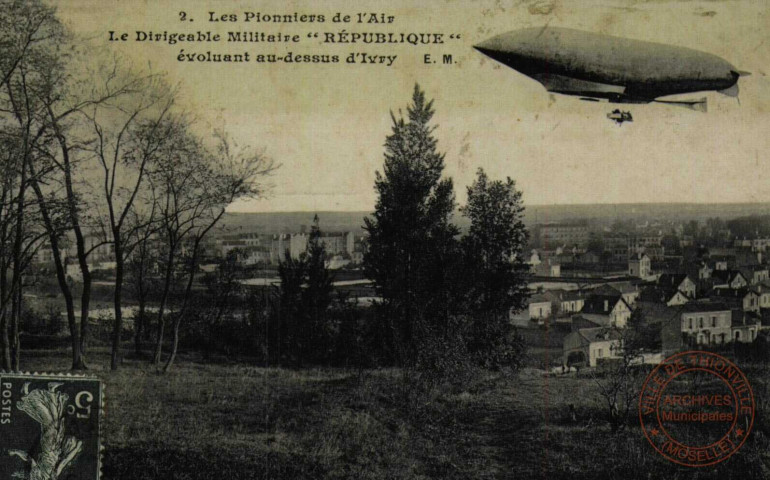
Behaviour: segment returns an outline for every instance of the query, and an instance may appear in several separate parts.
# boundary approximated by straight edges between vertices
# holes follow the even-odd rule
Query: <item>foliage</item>
[[[586,248],[588,252],[591,252],[597,255],[601,256],[605,251],[604,238],[602,234],[598,232],[592,231],[589,235],[588,243]]]
[[[329,321],[329,311],[332,301],[332,275],[326,264],[327,258],[317,215],[310,233],[307,250],[297,258],[292,258],[288,249],[279,265],[278,273],[281,280],[280,295],[279,329],[281,333],[279,346],[282,360],[296,366],[328,358],[332,344],[330,334],[333,327]]]
[[[329,309],[332,303],[333,285],[333,274],[327,267],[327,255],[317,214],[315,215],[309,238],[306,259],[306,284],[301,296],[301,303],[306,319],[308,335],[308,356],[315,356],[319,358],[328,357],[329,350],[332,345],[330,334],[332,328],[329,322]]]
[[[637,308],[631,314],[628,324],[629,331],[625,332],[624,339],[626,343],[626,349],[639,352],[644,351],[649,352],[660,351],[662,346],[661,333],[661,325],[658,323],[647,323],[644,313],[642,309]]]
[[[471,222],[466,236],[459,240],[459,230],[451,223],[455,202],[451,179],[442,179],[444,155],[438,153],[430,122],[434,113],[432,101],[427,101],[424,92],[416,85],[406,118],[393,116],[393,132],[386,138],[384,174],[377,173],[375,188],[378,198],[374,215],[365,219],[368,241],[364,262],[365,270],[383,301],[377,308],[390,329],[388,339],[399,365],[418,371],[406,374],[415,377],[452,376],[474,364],[488,368],[519,367],[524,345],[510,324],[509,315],[525,307],[527,295],[527,270],[523,251],[529,240],[523,221],[522,195],[511,178],[493,182],[480,168],[475,182],[468,189],[468,203],[460,210]]]
[[[682,251],[680,239],[676,235],[672,233],[668,233],[662,237],[661,241],[661,245],[665,250],[666,254],[670,254],[672,255],[677,254],[681,254]]]
[[[42,312],[24,306],[21,313],[21,326],[24,332],[33,335],[40,335],[55,336],[60,334],[64,329],[64,319],[59,310],[55,304],[47,304]]]
[[[197,314],[198,326],[205,341],[204,351],[207,358],[213,349],[217,334],[227,320],[232,318],[240,304],[239,298],[243,289],[241,284],[238,280],[239,269],[238,262],[238,251],[230,251],[214,273],[206,274],[201,281],[206,288],[204,304],[199,304],[195,310]]]
[[[517,367],[523,353],[523,343],[516,334],[509,320],[510,313],[516,313],[525,308],[528,296],[528,266],[524,261],[524,249],[528,241],[528,235],[523,219],[522,195],[511,178],[501,181],[490,181],[483,169],[479,169],[476,180],[468,189],[468,204],[460,209],[471,222],[469,231],[462,241],[465,264],[462,277],[469,317],[469,325],[466,332],[468,351],[479,365],[490,368]]]
[[[364,257],[364,268],[368,277],[373,280],[378,294],[383,298],[382,313],[390,328],[388,341],[392,345],[399,363],[406,367],[417,366],[421,345],[424,341],[437,346],[445,343],[430,337],[443,335],[448,329],[454,304],[457,300],[452,290],[454,283],[453,266],[459,257],[458,230],[450,221],[455,205],[452,180],[441,178],[444,166],[444,155],[437,152],[437,144],[430,121],[434,113],[432,101],[428,101],[419,86],[415,86],[406,117],[392,115],[392,132],[386,139],[383,173],[377,172],[374,186],[378,196],[374,214],[365,219],[365,228],[368,234],[368,247]]]
[[[765,238],[770,237],[770,215],[750,215],[734,218],[726,222],[725,227],[729,229],[732,234],[737,238],[741,239],[746,238]]]
[[[597,388],[597,392],[601,402],[604,406],[607,421],[613,434],[619,432],[627,426],[635,411],[645,372],[640,366],[641,350],[633,329],[629,328],[619,329],[615,327],[607,328],[607,334],[617,333],[619,341],[612,354],[615,358],[603,360],[601,366],[596,370],[591,370],[591,375]]]

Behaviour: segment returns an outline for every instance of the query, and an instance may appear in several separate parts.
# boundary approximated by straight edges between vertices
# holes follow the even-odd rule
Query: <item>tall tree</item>
[[[521,355],[521,343],[517,338],[509,320],[510,311],[517,312],[525,308],[528,295],[527,275],[528,266],[524,261],[524,253],[528,240],[528,233],[523,221],[524,208],[521,191],[517,190],[515,182],[509,177],[504,181],[491,181],[483,169],[479,169],[474,183],[467,189],[468,203],[460,210],[471,222],[468,233],[463,239],[465,270],[463,274],[469,309],[470,327],[468,334],[468,349],[477,362],[487,367],[515,366]]]
[[[2,251],[0,287],[2,291],[0,321],[3,333],[4,360],[8,357],[7,331],[9,326],[15,348],[11,368],[18,368],[18,336],[24,271],[28,262],[31,244],[27,243],[31,233],[39,227],[40,213],[46,221],[46,212],[40,210],[44,205],[34,200],[35,185],[47,174],[47,167],[35,167],[48,141],[49,126],[46,121],[44,97],[56,87],[50,81],[50,73],[59,71],[60,64],[58,48],[66,37],[64,29],[55,16],[55,10],[39,1],[19,1],[9,0],[0,3],[0,94],[0,134],[5,149],[3,174]],[[70,323],[74,343],[78,338]],[[77,353],[73,350],[73,367],[75,362]],[[53,222],[48,214],[46,224]],[[12,273],[8,279],[8,268]],[[68,302],[68,313],[72,310]],[[7,307],[10,299],[10,313]]]
[[[159,364],[161,359],[168,303],[183,245],[198,226],[198,222],[208,214],[212,198],[207,180],[210,174],[207,153],[200,140],[191,133],[190,128],[185,119],[175,119],[173,128],[169,128],[167,140],[161,148],[156,163],[153,167],[149,179],[153,187],[154,202],[159,214],[158,234],[162,242],[163,260],[163,271],[159,306],[157,316],[156,342],[153,363]]]
[[[372,280],[378,293],[383,299],[383,312],[391,328],[393,346],[400,364],[407,366],[417,364],[421,342],[448,329],[452,299],[452,278],[448,266],[456,256],[458,230],[451,222],[455,201],[451,179],[442,179],[445,156],[437,151],[437,140],[433,137],[434,127],[430,123],[434,113],[432,101],[426,100],[424,92],[416,84],[406,117],[390,114],[393,121],[392,132],[386,139],[383,173],[377,172],[374,186],[378,197],[374,214],[365,219],[365,228],[368,233],[368,248],[364,258],[365,271]]]
[[[61,186],[60,191],[50,196],[46,203],[38,194],[38,199],[45,209],[51,202],[55,208],[57,202],[64,206],[63,210],[68,232],[74,239],[74,251],[81,277],[80,310],[80,331],[79,338],[80,364],[72,368],[86,368],[85,362],[92,284],[89,257],[93,251],[103,245],[111,242],[109,233],[103,227],[99,233],[93,229],[99,222],[90,217],[95,204],[102,204],[91,193],[95,188],[92,183],[94,170],[92,146],[94,133],[83,125],[88,123],[84,114],[86,109],[94,111],[109,102],[122,102],[132,97],[136,98],[140,90],[153,87],[154,75],[133,72],[129,63],[117,57],[93,62],[95,73],[77,63],[92,61],[92,50],[85,51],[73,49],[74,54],[57,56],[60,69],[48,69],[48,81],[51,86],[42,97],[52,147],[42,151],[51,166],[49,175],[54,183]],[[72,294],[65,278],[58,283],[65,296]],[[36,192],[45,189],[45,185],[34,185]],[[54,248],[53,239],[50,246]]]
[[[115,59],[109,64],[100,64],[89,71],[79,62],[92,61],[93,49],[86,52],[69,42],[71,37],[56,17],[55,9],[37,0],[25,1],[7,0],[0,3],[0,47],[3,53],[0,67],[9,108],[3,108],[3,113],[12,113],[19,123],[20,157],[23,162],[20,173],[26,181],[20,184],[30,191],[39,211],[40,221],[47,235],[47,242],[51,250],[57,279],[62,293],[73,346],[73,369],[85,369],[85,351],[91,289],[91,277],[87,258],[93,246],[87,246],[84,231],[87,226],[88,203],[85,194],[90,189],[78,186],[78,174],[83,152],[91,140],[82,127],[84,110],[140,91],[144,86],[139,77],[119,75],[119,61]],[[82,275],[80,325],[75,317],[73,291],[67,280],[65,264],[67,235],[74,234],[78,262]],[[23,221],[16,226],[23,228]]]
[[[176,122],[168,121],[176,94],[159,78],[151,78],[140,91],[113,104],[95,107],[89,117],[95,140],[91,150],[96,160],[101,178],[100,199],[105,210],[102,217],[114,249],[116,268],[113,301],[115,313],[111,359],[111,370],[117,370],[120,360],[120,343],[123,326],[122,307],[123,282],[125,275],[125,263],[132,251],[132,240],[145,224],[151,222],[152,218],[139,210],[143,190],[147,185],[147,174],[155,163],[162,148],[173,135]],[[139,218],[144,219],[138,223],[130,221]]]

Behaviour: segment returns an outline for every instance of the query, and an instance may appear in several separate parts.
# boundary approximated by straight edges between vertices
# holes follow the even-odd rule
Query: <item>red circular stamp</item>
[[[702,351],[688,351],[671,356],[656,366],[644,381],[639,398],[639,417],[644,435],[657,452],[669,460],[681,465],[695,467],[704,467],[724,461],[736,452],[744,443],[752,428],[755,416],[755,405],[753,393],[746,376],[733,362],[718,354]]]

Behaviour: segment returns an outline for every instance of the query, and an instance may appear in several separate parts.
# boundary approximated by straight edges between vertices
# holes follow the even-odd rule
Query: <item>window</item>
[[[703,328],[704,326],[703,317],[699,317],[699,328]]]
[[[602,350],[601,348],[597,350],[597,358],[602,358],[603,356],[603,348]]]
[[[689,329],[692,330],[693,328],[693,319],[691,316],[689,319]]]
[[[716,327],[716,316],[712,316],[712,322],[711,326],[714,327]]]

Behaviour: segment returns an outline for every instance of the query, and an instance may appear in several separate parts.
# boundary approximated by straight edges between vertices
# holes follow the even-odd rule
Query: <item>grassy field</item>
[[[464,389],[445,387],[431,394],[406,396],[397,370],[359,372],[333,369],[292,370],[255,367],[240,363],[205,365],[183,355],[174,371],[161,376],[143,361],[127,359],[119,372],[108,373],[106,352],[90,356],[91,370],[106,382],[104,478],[112,479],[344,479],[470,479],[527,478],[559,479],[706,478],[767,478],[770,473],[770,454],[767,424],[761,416],[748,442],[739,453],[717,468],[696,471],[670,464],[652,451],[635,423],[614,436],[608,429],[591,378],[547,377],[529,368],[510,378],[499,374],[480,374]],[[68,365],[67,351],[24,352],[24,370],[57,371]],[[761,405],[767,403],[766,371],[758,370],[749,375]],[[576,404],[577,422],[568,413],[567,404]]]

